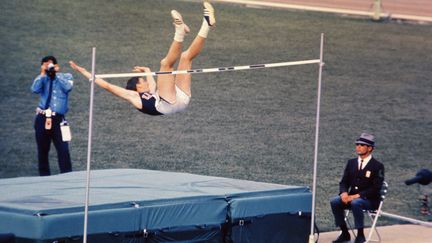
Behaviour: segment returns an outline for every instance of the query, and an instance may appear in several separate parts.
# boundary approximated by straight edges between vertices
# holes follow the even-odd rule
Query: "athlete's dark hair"
[[[137,91],[136,85],[139,81],[139,78],[137,77],[133,77],[131,78],[127,81],[126,88],[126,89],[131,90]]]

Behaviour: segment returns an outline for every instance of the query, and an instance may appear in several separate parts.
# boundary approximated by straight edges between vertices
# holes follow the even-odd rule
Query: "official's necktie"
[[[363,161],[362,159],[359,167],[359,170],[361,170],[363,166]]]

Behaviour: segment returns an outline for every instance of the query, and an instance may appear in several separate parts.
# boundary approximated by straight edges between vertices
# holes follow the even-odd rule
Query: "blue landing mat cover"
[[[131,232],[145,229],[154,230],[195,226],[218,225],[226,223],[228,219],[237,219],[279,213],[311,212],[311,193],[308,187],[283,185],[182,173],[133,169],[113,169],[91,171],[90,190],[90,202],[88,228],[88,234],[97,234],[111,232]],[[86,175],[85,170],[47,177],[28,177],[0,179],[0,233],[13,233],[17,237],[42,240],[83,235]]]

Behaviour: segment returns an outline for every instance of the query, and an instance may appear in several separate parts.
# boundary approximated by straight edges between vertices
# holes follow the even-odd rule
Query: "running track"
[[[373,11],[374,0],[260,0],[213,0],[215,1],[224,2],[241,3],[239,4],[254,5],[288,8],[300,9],[329,12],[353,14],[366,15],[371,15]],[[394,19],[398,19],[423,22],[428,22],[432,23],[432,0],[381,0],[382,16],[390,17]]]

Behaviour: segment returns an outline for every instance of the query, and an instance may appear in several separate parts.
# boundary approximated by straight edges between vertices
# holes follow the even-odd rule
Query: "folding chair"
[[[366,243],[371,242],[381,242],[381,237],[376,227],[377,222],[382,213],[382,208],[384,201],[386,195],[388,190],[388,183],[384,181],[381,188],[380,192],[381,198],[378,208],[374,210],[364,210],[364,213],[368,213],[367,214],[371,222],[371,227],[367,238],[366,239]],[[346,222],[355,237],[356,237],[356,232],[355,234],[354,229],[351,224],[349,219],[350,211],[352,210],[346,210],[345,219]],[[379,239],[372,239],[373,233],[375,232],[378,238]]]

